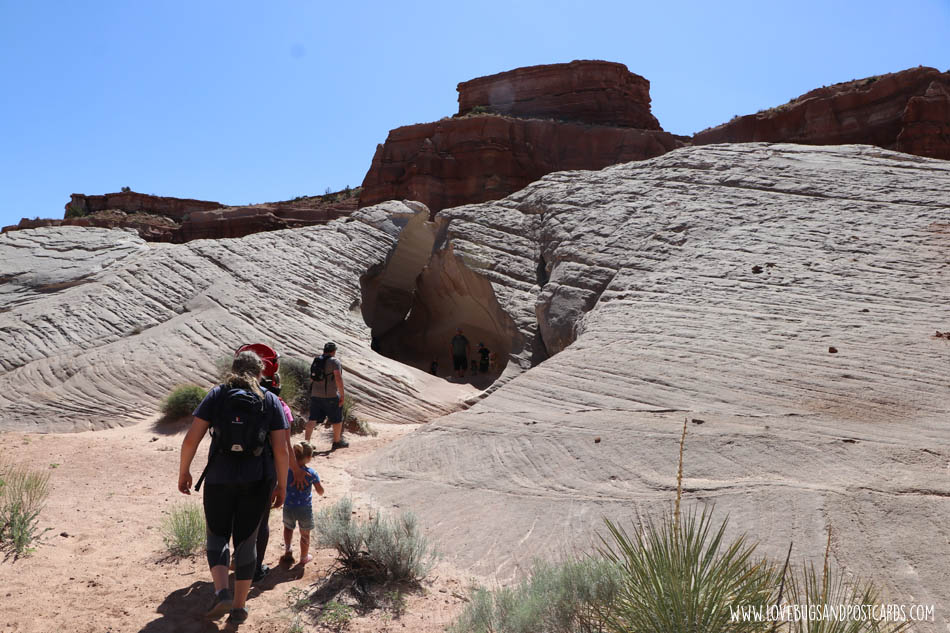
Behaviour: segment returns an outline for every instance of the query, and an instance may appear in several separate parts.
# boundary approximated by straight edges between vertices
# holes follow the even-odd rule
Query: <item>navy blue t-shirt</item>
[[[209,464],[205,480],[210,484],[249,483],[267,479],[272,480],[277,478],[271,449],[268,445],[260,457],[242,457],[219,453],[209,453]],[[212,427],[217,419],[220,406],[228,391],[220,385],[212,388],[193,413],[194,416],[209,422]],[[280,430],[288,428],[279,400],[274,394],[264,391],[264,413],[269,431]]]

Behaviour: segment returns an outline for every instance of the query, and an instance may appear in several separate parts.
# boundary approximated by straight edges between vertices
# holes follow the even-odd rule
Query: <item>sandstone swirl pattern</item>
[[[467,411],[455,413],[390,446],[364,469],[364,488],[384,501],[416,509],[462,564],[507,578],[535,555],[550,556],[575,547],[588,548],[604,516],[625,520],[667,509],[674,495],[679,436],[684,418],[690,419],[684,468],[687,503],[709,502],[731,517],[732,532],[747,531],[778,557],[792,540],[797,556],[811,556],[820,566],[827,526],[834,527],[833,557],[841,566],[879,578],[900,600],[937,605],[939,630],[950,606],[950,568],[944,555],[950,535],[950,396],[950,344],[933,333],[948,328],[947,295],[950,277],[950,164],[863,146],[817,148],[754,144],[682,149],[649,161],[623,164],[597,171],[555,173],[502,201],[447,210],[447,245],[493,282],[500,299],[528,336],[540,336],[552,358],[515,378]]]
[[[382,262],[395,242],[392,236],[363,222],[341,220],[328,225],[258,234],[235,240],[199,240],[181,245],[146,243],[130,231],[69,227],[16,231],[0,237],[0,430],[86,430],[114,426],[154,415],[161,398],[176,384],[186,382],[210,385],[215,379],[215,362],[246,341],[268,341],[285,356],[309,359],[327,339],[338,341],[349,387],[368,418],[390,421],[423,421],[455,409],[454,401],[419,397],[437,379],[369,352],[369,331],[361,317],[359,276],[373,263]]]

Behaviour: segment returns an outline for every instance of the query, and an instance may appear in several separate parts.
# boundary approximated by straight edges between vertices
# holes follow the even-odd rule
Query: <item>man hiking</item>
[[[468,368],[468,354],[470,346],[468,339],[464,336],[461,328],[457,328],[455,336],[451,340],[450,344],[453,361],[453,366],[458,378],[464,378],[465,372]]]
[[[334,342],[327,342],[324,347],[323,354],[315,358],[311,366],[311,402],[308,420],[305,426],[305,439],[309,442],[315,425],[328,419],[332,425],[333,433],[332,450],[349,447],[348,443],[342,436],[343,419],[342,412],[344,397],[344,389],[342,377],[342,367],[340,361],[335,358],[337,347]]]

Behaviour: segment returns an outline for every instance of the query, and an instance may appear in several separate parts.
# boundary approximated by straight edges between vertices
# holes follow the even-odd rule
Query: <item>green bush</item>
[[[281,382],[281,396],[294,412],[305,413],[309,411],[310,393],[310,363],[296,358],[282,358],[280,362],[279,371]]]
[[[363,436],[376,436],[377,432],[364,420],[355,415],[356,402],[348,395],[345,395],[342,410],[344,429],[348,432]]]
[[[731,610],[742,607],[767,608],[779,583],[775,566],[767,561],[753,559],[755,545],[748,545],[743,535],[730,542],[725,541],[726,520],[714,526],[710,513],[705,510],[698,517],[695,512],[688,512],[681,518],[671,513],[659,522],[649,521],[636,529],[632,536],[610,521],[605,521],[612,541],[603,540],[602,555],[620,568],[621,580],[617,603],[606,615],[609,630],[615,632],[637,631],[641,633],[691,633],[697,631],[732,633],[762,630],[762,622],[731,622]]]
[[[174,507],[162,523],[162,534],[165,545],[174,556],[188,556],[198,551],[205,545],[206,527],[202,505],[197,502],[185,502]]]
[[[368,576],[381,581],[387,580],[417,582],[427,575],[436,562],[436,555],[421,532],[414,515],[405,512],[397,518],[385,517],[378,513],[369,520],[354,519],[351,499],[343,498],[332,506],[322,509],[316,517],[318,540],[321,547],[331,547],[337,550],[338,558],[348,572],[358,575]]]
[[[207,390],[195,385],[181,385],[174,388],[170,394],[165,398],[161,405],[161,410],[164,417],[171,420],[180,418],[191,415],[194,410],[207,394]]]
[[[86,215],[86,213],[80,205],[71,202],[66,206],[65,219],[82,217]]]
[[[610,609],[615,602],[620,584],[619,568],[599,558],[572,558],[557,565],[538,560],[532,566],[527,577],[514,587],[490,591],[481,587],[473,588],[466,608],[453,626],[449,629],[451,633],[595,633],[606,631],[604,611]]]
[[[425,577],[431,570],[436,560],[427,540],[419,528],[417,520],[411,512],[405,512],[396,517],[385,517],[377,513],[375,517],[365,524],[364,537],[366,551],[371,559],[378,562],[386,571],[390,580],[415,582]]]
[[[50,492],[49,473],[31,469],[25,466],[6,463],[0,463],[0,549],[12,553],[17,557],[22,556],[30,551],[30,546],[45,530],[40,531],[38,527],[39,517]]]

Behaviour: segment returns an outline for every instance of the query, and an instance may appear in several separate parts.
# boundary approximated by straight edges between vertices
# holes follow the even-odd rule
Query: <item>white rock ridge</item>
[[[652,160],[609,167],[601,171],[554,173],[504,200],[444,211],[446,243],[471,269],[491,279],[496,294],[526,338],[540,336],[552,358],[510,381],[473,407],[437,421],[379,453],[362,472],[363,488],[384,503],[415,510],[459,563],[501,578],[511,577],[532,558],[590,548],[605,516],[623,522],[668,510],[675,495],[679,436],[689,418],[684,470],[685,504],[714,503],[719,516],[730,515],[732,533],[746,532],[778,559],[793,540],[795,555],[821,562],[829,524],[834,562],[884,583],[892,598],[937,606],[938,621],[919,630],[943,630],[950,613],[950,565],[941,554],[950,539],[950,396],[950,342],[934,332],[949,329],[946,288],[950,287],[950,164],[861,146],[827,147],[751,144],[681,149]]]

